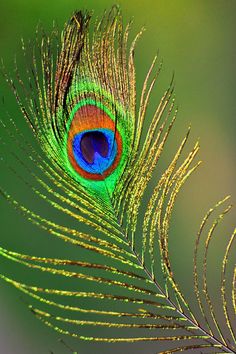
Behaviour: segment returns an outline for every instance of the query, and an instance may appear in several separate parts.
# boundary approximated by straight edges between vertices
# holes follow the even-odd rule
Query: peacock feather
[[[22,114],[30,128],[27,134],[22,133],[13,119],[1,121],[3,134],[2,145],[9,152],[12,146],[18,146],[11,151],[17,165],[21,166],[23,175],[13,165],[11,169],[17,178],[30,189],[33,198],[39,200],[57,213],[42,216],[33,208],[23,204],[2,188],[1,195],[18,211],[32,223],[54,238],[64,242],[64,251],[76,250],[77,258],[31,255],[0,248],[1,257],[31,271],[35,280],[23,282],[11,276],[2,267],[0,277],[27,295],[33,301],[28,306],[38,319],[60,333],[79,339],[108,342],[129,342],[152,341],[156,343],[156,353],[190,352],[203,353],[236,353],[236,276],[234,243],[236,231],[232,233],[224,252],[220,278],[220,292],[216,302],[209,288],[208,259],[216,229],[231,206],[224,206],[228,197],[219,202],[207,212],[200,226],[193,254],[193,266],[195,301],[193,307],[176,280],[169,251],[169,236],[171,229],[171,219],[176,199],[185,182],[201,163],[194,161],[199,149],[198,141],[182,159],[189,134],[188,130],[174,155],[157,181],[154,173],[176,119],[177,112],[173,96],[173,80],[158,104],[150,121],[147,114],[151,94],[161,68],[156,56],[147,74],[140,95],[136,91],[136,75],[133,55],[141,30],[131,42],[129,36],[131,23],[124,27],[120,10],[115,6],[103,18],[90,25],[91,14],[76,11],[60,34],[55,27],[50,35],[38,29],[34,46],[27,47],[22,41],[23,57],[32,59],[21,76],[16,64],[14,80],[4,71],[4,75],[14,94]],[[45,286],[37,282],[37,275],[40,270],[45,277]],[[166,349],[161,349],[162,342],[166,342]]]

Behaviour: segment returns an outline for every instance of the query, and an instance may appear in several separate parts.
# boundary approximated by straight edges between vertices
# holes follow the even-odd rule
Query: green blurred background
[[[174,221],[172,247],[173,261],[176,265],[176,272],[184,287],[188,288],[191,271],[192,249],[195,235],[202,217],[206,210],[219,199],[231,193],[234,204],[236,199],[236,186],[235,182],[236,160],[236,121],[236,45],[235,41],[236,25],[236,0],[152,0],[138,1],[116,1],[121,6],[125,21],[134,18],[133,35],[144,25],[146,30],[138,45],[136,53],[137,59],[137,80],[140,87],[152,59],[158,49],[164,62],[160,81],[152,101],[157,102],[175,71],[176,100],[180,110],[179,117],[166,154],[167,160],[191,123],[192,130],[189,147],[200,137],[201,148],[200,159],[204,162],[198,171],[187,184],[179,198]],[[10,0],[0,2],[0,56],[11,70],[14,55],[20,58],[20,38],[33,39],[35,28],[40,21],[46,29],[50,28],[54,19],[60,28],[75,9],[93,9],[96,15],[101,15],[104,9],[108,8],[115,2],[111,1],[47,0],[36,1],[22,0]],[[66,349],[57,341],[60,336],[42,325],[26,308],[19,292],[1,281],[0,286],[0,354],[44,354],[52,350],[55,354],[66,353]],[[1,199],[0,203],[1,227],[1,245],[12,250],[24,251],[24,245],[31,244],[32,250],[39,246],[41,242],[35,240],[40,237],[40,231],[30,225],[14,211]],[[73,342],[72,346],[81,354],[98,354],[118,353],[122,350],[128,354],[135,353],[154,353],[157,343],[137,346],[124,344],[108,345]],[[224,237],[232,231],[236,214],[234,210],[227,219],[219,235],[223,241],[219,241],[216,253],[224,246]],[[12,115],[18,114],[16,108],[11,108],[13,99],[1,76],[1,96],[5,97],[6,107]],[[8,273],[0,261],[0,272]],[[42,242],[42,251],[46,244],[46,235]],[[10,173],[4,180],[11,183]],[[15,120],[19,122],[22,118],[17,116]]]

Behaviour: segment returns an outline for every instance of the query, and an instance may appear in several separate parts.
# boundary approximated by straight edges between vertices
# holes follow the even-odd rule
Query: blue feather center
[[[75,159],[79,166],[84,170],[90,173],[97,174],[101,174],[107,170],[111,166],[114,161],[117,154],[117,144],[115,140],[115,136],[114,131],[109,129],[105,129],[101,128],[101,129],[92,130],[81,132],[75,135],[72,146]]]

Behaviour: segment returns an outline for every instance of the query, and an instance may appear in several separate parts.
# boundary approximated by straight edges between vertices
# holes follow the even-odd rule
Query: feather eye
[[[232,275],[230,302],[226,276],[235,238],[235,230],[229,240],[223,259],[219,299],[222,303],[222,316],[218,316],[208,287],[207,264],[213,235],[218,225],[231,206],[226,207],[209,227],[209,220],[228,199],[223,200],[208,212],[203,220],[197,236],[194,254],[194,290],[199,309],[198,313],[192,310],[191,301],[187,300],[176,280],[169,252],[169,242],[171,218],[177,197],[183,185],[200,164],[194,160],[200,148],[198,142],[181,162],[189,134],[188,130],[171,161],[164,169],[150,196],[147,191],[150,182],[175,121],[177,112],[173,97],[173,82],[164,93],[146,129],[144,125],[150,97],[161,67],[155,57],[145,79],[139,101],[136,94],[136,76],[134,62],[135,46],[142,30],[128,47],[130,23],[124,28],[120,11],[114,8],[91,28],[89,13],[76,12],[65,26],[61,37],[55,29],[49,37],[44,32],[36,38],[36,44],[32,54],[32,64],[26,71],[29,79],[23,82],[16,66],[16,80],[5,76],[13,91],[22,113],[27,122],[41,150],[37,150],[11,119],[6,123],[2,122],[5,134],[19,148],[19,154],[12,152],[16,161],[25,172],[24,181],[34,197],[41,200],[63,217],[59,221],[31,209],[16,200],[2,188],[1,193],[6,200],[32,223],[50,235],[64,242],[65,250],[80,249],[78,259],[34,256],[0,248],[1,256],[35,273],[39,271],[50,278],[48,286],[37,286],[37,279],[33,285],[0,273],[1,278],[29,296],[34,303],[28,307],[42,322],[60,333],[79,339],[109,342],[129,342],[156,341],[158,353],[173,353],[182,351],[236,353],[235,332],[235,266]],[[203,262],[199,262],[200,245],[205,242]],[[159,344],[167,341],[168,350],[160,349]],[[65,215],[74,223],[63,225]],[[63,279],[58,287],[57,279]],[[23,52],[26,57],[26,50],[23,44]]]
[[[101,110],[95,106],[91,105],[86,106],[78,109],[71,123],[69,130],[67,144],[68,156],[72,166],[82,177],[93,180],[103,180],[104,178],[112,173],[119,163],[122,151],[122,142],[120,134],[115,128],[115,122]]]
[[[127,151],[125,144],[128,137],[129,130],[120,124],[123,112],[119,112],[113,104],[112,110],[104,105],[102,96],[98,99],[91,99],[88,94],[88,98],[81,100],[78,96],[78,102],[72,110],[70,118],[68,122],[68,132],[66,132],[66,142],[68,159],[70,164],[74,171],[71,170],[72,175],[77,174],[84,179],[85,184],[87,180],[98,181],[103,181],[109,179],[110,174],[118,174],[117,169],[121,171],[121,166],[124,162],[123,156]],[[116,116],[112,111],[116,110]]]

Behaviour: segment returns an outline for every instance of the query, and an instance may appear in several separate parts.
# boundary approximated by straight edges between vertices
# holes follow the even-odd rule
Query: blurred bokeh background
[[[191,273],[193,243],[201,219],[208,208],[225,195],[231,194],[234,204],[236,199],[236,185],[235,181],[236,165],[236,68],[236,45],[235,41],[236,25],[236,0],[144,0],[115,1],[121,6],[125,22],[133,17],[134,21],[132,32],[133,36],[143,25],[147,28],[139,43],[136,52],[137,86],[140,88],[152,59],[159,48],[159,56],[164,63],[160,79],[152,99],[153,103],[157,102],[160,96],[169,83],[174,70],[176,100],[179,107],[179,116],[166,153],[163,157],[163,166],[180,141],[190,123],[192,127],[189,148],[199,137],[201,146],[200,159],[204,161],[199,170],[186,185],[178,200],[172,229],[172,254],[177,276],[181,279],[182,286],[188,290]],[[36,26],[40,21],[46,30],[50,29],[54,20],[62,28],[64,23],[75,9],[92,9],[96,15],[100,15],[115,2],[108,0],[89,0],[85,1],[75,0],[20,0],[0,1],[0,55],[10,72],[15,54],[21,64],[20,38],[33,39]],[[42,354],[52,352],[56,354],[67,353],[67,349],[58,342],[59,335],[40,324],[25,307],[24,298],[18,291],[1,281],[0,286],[0,354]],[[5,201],[0,199],[0,244],[6,248],[24,251],[24,245],[31,244],[32,253],[42,245],[42,253],[46,243],[46,236],[40,241],[40,231],[19,216]],[[118,353],[122,350],[128,354],[139,353],[151,354],[157,351],[157,343],[136,346],[124,344],[110,345],[72,342],[72,346],[79,354],[110,353]],[[218,247],[215,251],[217,255],[225,244],[225,239],[233,229],[236,213],[234,209],[231,215],[227,217],[218,236]],[[13,103],[14,99],[1,76],[1,98],[5,97],[5,107],[18,123],[23,119],[19,116],[14,117],[18,112]],[[5,189],[11,182],[11,174],[5,177]],[[0,273],[7,272],[1,258],[0,265]]]

